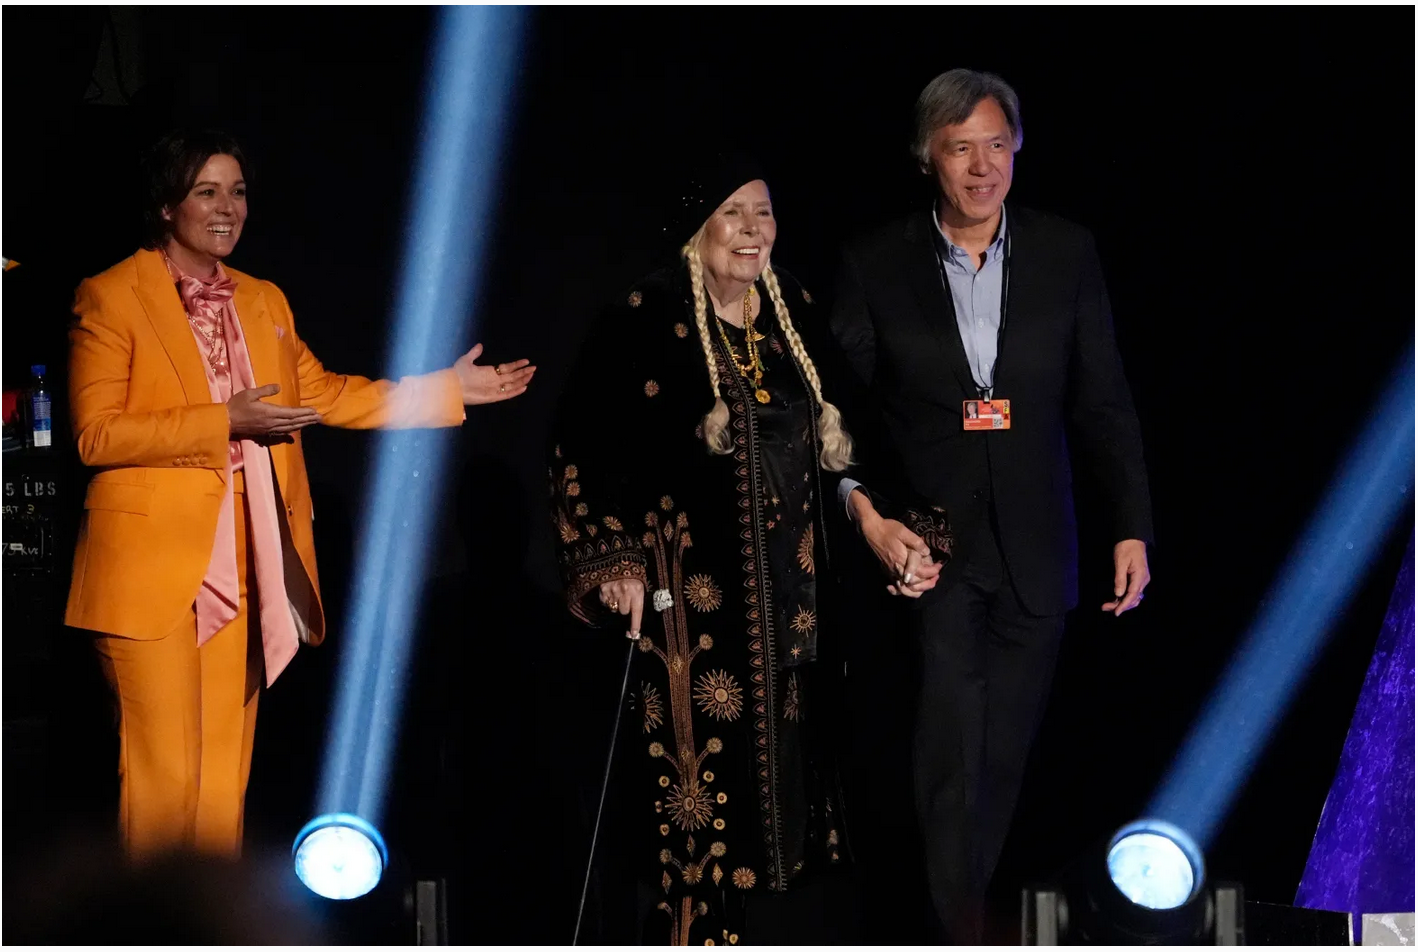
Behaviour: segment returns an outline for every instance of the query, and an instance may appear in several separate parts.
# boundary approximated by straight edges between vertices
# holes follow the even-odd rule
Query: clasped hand
[[[892,581],[886,586],[889,594],[918,599],[937,584],[943,564],[934,561],[924,540],[898,520],[880,517],[864,492],[854,491],[850,498],[854,519],[863,537]]]

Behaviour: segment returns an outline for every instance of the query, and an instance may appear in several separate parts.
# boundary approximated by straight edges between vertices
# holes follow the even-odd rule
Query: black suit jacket
[[[995,373],[994,397],[1011,401],[1012,426],[1009,431],[964,432],[962,402],[978,396],[932,243],[935,226],[928,212],[919,212],[847,247],[831,322],[833,333],[868,400],[864,407],[871,416],[853,421],[869,463],[866,471],[886,493],[905,492],[946,509],[957,532],[954,565],[941,580],[945,586],[986,532],[992,498],[1000,543],[1013,583],[1027,611],[1041,615],[1065,612],[1078,602],[1077,544],[1071,460],[1100,486],[1113,539],[1152,539],[1150,501],[1137,418],[1114,339],[1110,310],[1094,239],[1086,229],[1057,217],[1011,205],[1007,213],[1011,250],[1007,312]]]

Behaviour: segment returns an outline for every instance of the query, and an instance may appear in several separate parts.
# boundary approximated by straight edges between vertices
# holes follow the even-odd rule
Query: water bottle
[[[32,377],[32,384],[29,395],[30,425],[32,444],[35,448],[51,447],[52,443],[52,406],[50,394],[45,387],[44,376],[46,372],[46,365],[33,365],[31,369]]]

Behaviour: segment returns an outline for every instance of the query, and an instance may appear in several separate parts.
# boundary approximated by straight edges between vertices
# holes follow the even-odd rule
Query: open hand
[[[229,419],[230,438],[261,440],[272,438],[271,442],[282,442],[279,437],[285,437],[303,428],[320,422],[319,413],[312,408],[286,406],[264,402],[264,398],[280,393],[279,384],[269,384],[265,386],[238,391],[226,403]]]
[[[525,392],[536,369],[527,359],[492,365],[479,365],[474,363],[484,350],[480,342],[455,362],[454,369],[458,376],[464,405],[479,405],[511,399]]]
[[[629,626],[626,636],[634,640],[640,637],[645,595],[645,585],[640,579],[619,579],[604,583],[599,588],[599,596],[601,603],[614,612],[629,616]]]

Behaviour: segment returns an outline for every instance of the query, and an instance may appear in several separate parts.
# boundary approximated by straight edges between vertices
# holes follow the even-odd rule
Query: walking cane
[[[593,867],[595,853],[615,751],[621,717],[625,705],[631,667],[637,644],[636,640],[631,640],[627,652],[622,686],[619,697],[595,822],[593,829],[593,835],[576,923],[573,946],[578,944],[586,900]]]

